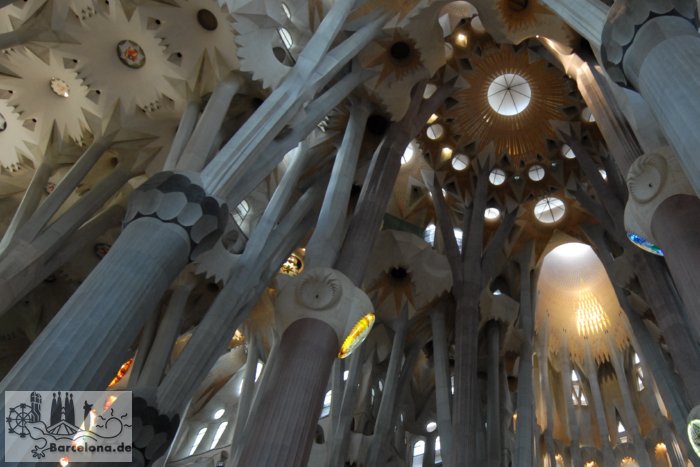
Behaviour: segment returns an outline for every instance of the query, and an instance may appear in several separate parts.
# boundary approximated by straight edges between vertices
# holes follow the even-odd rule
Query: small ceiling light
[[[67,457],[62,457],[59,462],[62,467],[67,467],[70,463],[69,458]]]
[[[536,181],[541,181],[545,176],[545,172],[544,167],[538,164],[535,164],[530,167],[528,171],[528,177],[533,181],[538,182]]]
[[[360,346],[370,332],[375,321],[375,314],[370,312],[362,317],[352,328],[344,340],[338,353],[339,358],[343,359],[350,355],[354,350]]]
[[[441,125],[436,123],[431,125],[427,128],[426,133],[427,137],[431,140],[437,140],[441,138],[444,134],[444,127]]]
[[[501,217],[500,216],[501,214],[499,209],[495,207],[490,207],[485,210],[484,215],[485,219],[491,221],[496,220]]]
[[[562,155],[567,159],[573,159],[576,157],[574,152],[573,151],[569,145],[564,144],[561,151]]]
[[[225,409],[221,408],[223,409],[218,409],[214,414],[214,419],[217,420],[221,418],[225,412]]]
[[[466,34],[459,32],[455,37],[455,44],[460,47],[466,47],[468,43],[468,37]]]
[[[54,94],[58,95],[56,96],[67,98],[70,94],[70,85],[63,80],[55,77],[50,79],[50,87]]]
[[[427,124],[431,124],[438,120],[439,116],[436,114],[432,114],[428,120],[427,119]]]
[[[504,183],[506,179],[506,175],[504,171],[502,169],[496,168],[491,171],[489,175],[489,180],[491,184],[495,186],[499,186],[503,184]]]
[[[451,164],[454,170],[458,171],[462,171],[466,169],[469,165],[470,160],[467,155],[461,154],[456,154],[452,159]]]
[[[434,432],[437,428],[437,425],[435,421],[429,421],[426,425],[426,431],[430,433]]]
[[[443,158],[444,159],[448,159],[452,156],[453,152],[453,149],[447,146],[446,146],[442,148],[441,154]]]

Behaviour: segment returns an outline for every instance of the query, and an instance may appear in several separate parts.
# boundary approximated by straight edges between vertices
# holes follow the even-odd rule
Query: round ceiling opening
[[[554,223],[560,220],[564,216],[566,208],[564,203],[561,199],[551,196],[547,196],[537,202],[534,208],[534,214],[537,220],[543,223],[548,224]]]
[[[521,76],[516,74],[509,73],[498,76],[489,86],[487,95],[489,104],[494,111],[499,114],[505,116],[513,116],[522,112],[528,107],[531,97],[531,89],[529,83]]]

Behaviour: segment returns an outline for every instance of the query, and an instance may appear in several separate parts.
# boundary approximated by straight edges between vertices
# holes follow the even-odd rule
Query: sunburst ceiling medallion
[[[467,60],[472,70],[463,70],[463,76],[470,86],[457,92],[452,97],[458,102],[447,112],[446,119],[457,148],[472,147],[472,153],[478,153],[493,142],[496,154],[509,156],[514,163],[534,161],[537,155],[548,156],[547,139],[556,139],[555,131],[550,124],[550,120],[569,120],[563,108],[577,104],[570,94],[570,84],[560,72],[541,59],[533,59],[526,48],[516,50],[509,45],[483,51],[481,55],[474,52],[468,53]]]

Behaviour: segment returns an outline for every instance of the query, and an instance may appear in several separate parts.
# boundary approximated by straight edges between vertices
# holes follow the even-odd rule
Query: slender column
[[[184,148],[191,136],[199,115],[200,105],[199,100],[191,100],[187,105],[181,117],[180,122],[164,164],[163,170],[170,170],[174,169],[182,153]]]
[[[342,242],[342,233],[344,229],[344,221],[360,150],[366,124],[370,109],[367,104],[357,100],[353,100],[348,125],[338,152],[319,217],[319,222],[307,246],[308,253],[306,262],[308,266],[330,267],[334,265]]]
[[[487,424],[489,428],[487,432],[487,453],[488,465],[492,467],[500,467],[501,463],[501,415],[499,382],[500,346],[500,327],[497,321],[490,321],[487,325],[488,368],[487,380]]]
[[[164,314],[159,323],[155,338],[151,349],[148,353],[137,383],[135,387],[135,391],[141,392],[153,389],[158,385],[165,369],[173,346],[178,335],[181,321],[184,314],[189,296],[195,284],[193,280],[189,277],[176,285],[173,291]]]
[[[239,457],[233,465],[241,466],[305,466],[309,457],[316,425],[322,406],[316,402],[322,399],[335,355],[325,352],[326,346],[338,346],[338,339],[334,329],[323,321],[307,318],[292,323],[281,337],[279,351],[267,364],[271,366],[260,388],[260,410],[252,418],[247,429],[248,435]],[[299,414],[311,414],[308,416],[299,416]]]
[[[18,228],[28,219],[38,206],[42,197],[53,168],[51,164],[43,162],[37,168],[16,212],[13,217],[0,242],[0,256],[11,242]]]
[[[608,345],[610,349],[611,362],[615,370],[618,383],[622,396],[624,409],[626,413],[627,422],[626,426],[627,430],[631,433],[634,440],[635,457],[641,467],[651,467],[651,462],[645,447],[644,439],[641,434],[639,424],[634,407],[631,396],[629,384],[624,365],[620,353],[616,351],[616,346],[609,334],[608,336]]]
[[[554,424],[554,399],[551,388],[549,376],[550,376],[549,369],[549,326],[546,321],[538,330],[542,333],[540,337],[540,347],[539,352],[540,358],[541,388],[545,402],[546,408],[546,421],[547,425],[544,433],[544,437],[549,459],[553,461],[556,454],[552,431]],[[548,314],[545,320],[548,320]]]
[[[356,396],[361,383],[363,357],[362,346],[354,354],[350,356],[348,368],[349,373],[347,381],[345,382],[342,400],[339,406],[338,414],[333,426],[333,435],[329,466],[336,466],[344,465],[350,442],[351,422],[356,404]],[[341,392],[334,390],[334,399],[340,397],[336,396]],[[343,362],[339,359],[336,363]],[[342,380],[342,373],[339,378]]]
[[[570,449],[570,454],[573,466],[579,466],[583,464],[579,443],[579,425],[575,408],[573,405],[572,396],[571,371],[571,365],[566,336],[563,336],[562,343],[562,347],[560,350],[560,361],[563,395],[564,401],[566,406],[567,418],[567,423],[569,434],[571,440]]]
[[[258,355],[257,342],[257,334],[252,334],[248,343],[248,352],[247,356],[243,382],[237,410],[234,417],[232,413],[229,417],[229,423],[233,424],[232,437],[232,451],[235,452],[240,444],[242,431],[246,428],[254,393],[255,377],[257,370]]]
[[[581,63],[576,78],[578,89],[595,118],[597,125],[616,164],[623,175],[627,173],[631,165],[643,152],[641,147],[633,131],[616,100],[614,92],[611,88],[611,83],[600,68],[596,65],[588,63]]]
[[[532,358],[533,354],[534,322],[533,315],[531,273],[530,265],[531,261],[532,249],[528,248],[519,260],[520,266],[520,320],[523,339],[521,346],[518,380],[517,410],[518,418],[516,437],[516,445],[514,455],[515,463],[521,465],[531,465],[534,461],[534,454],[533,450],[534,440],[533,431],[534,423],[533,372]]]
[[[435,381],[436,404],[438,431],[441,443],[441,455],[444,467],[450,467],[449,459],[452,446],[452,426],[451,422],[450,383],[450,371],[449,364],[447,335],[445,327],[445,313],[442,308],[438,308],[431,313],[431,320],[433,336],[433,350]]]
[[[611,77],[621,84],[632,86],[640,92],[654,113],[668,141],[674,149],[696,193],[700,193],[700,160],[695,156],[700,145],[700,135],[696,130],[696,122],[700,120],[700,96],[697,92],[700,81],[700,36],[697,30],[697,4],[695,0],[680,0],[672,4],[651,1],[641,5],[629,0],[616,2],[611,9],[603,33],[602,59]]]
[[[603,27],[608,13],[609,8],[606,4],[599,0],[543,0],[543,3],[556,13],[573,29],[589,42],[593,49],[600,49],[603,31]]]
[[[201,170],[212,149],[218,133],[228,111],[231,102],[245,80],[240,75],[232,75],[218,83],[211,95],[186,145],[177,161],[177,167],[186,170]]]
[[[399,373],[404,355],[404,341],[408,315],[407,309],[405,307],[402,311],[397,324],[395,325],[393,342],[386,376],[384,389],[381,400],[375,424],[374,433],[367,462],[368,467],[379,467],[385,465],[386,460],[384,456],[386,453],[384,447],[387,441],[393,418],[394,408],[397,400]],[[428,446],[426,442],[426,451],[428,450]]]
[[[610,442],[609,435],[611,431],[608,426],[605,414],[605,408],[598,380],[597,366],[592,356],[590,346],[588,342],[585,343],[585,363],[586,373],[590,387],[594,411],[598,427],[600,438],[604,465],[613,465],[615,459]]]

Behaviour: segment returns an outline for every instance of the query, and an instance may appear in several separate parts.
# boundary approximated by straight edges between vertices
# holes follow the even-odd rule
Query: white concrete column
[[[603,27],[605,23],[609,8],[605,3],[599,0],[542,0],[542,2],[558,15],[573,29],[589,42],[591,46],[594,50],[599,50],[601,46]]]
[[[700,94],[696,91],[700,85],[700,38],[698,32],[696,0],[678,0],[674,2],[664,2],[657,0],[646,0],[640,4],[629,0],[618,0],[610,11],[603,35],[602,59],[611,77],[620,83],[637,89],[652,109],[665,135],[678,157],[696,193],[700,193],[700,160],[697,156],[697,149],[700,145],[700,134],[697,130],[697,123],[700,119]]]

